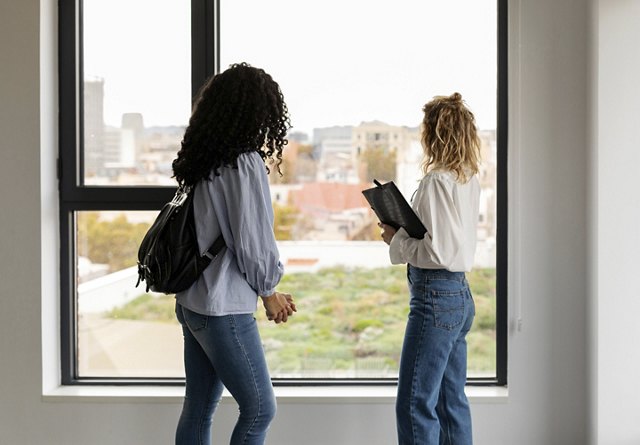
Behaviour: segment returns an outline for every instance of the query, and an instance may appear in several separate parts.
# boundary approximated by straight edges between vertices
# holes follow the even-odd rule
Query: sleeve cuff
[[[284,267],[282,263],[278,259],[278,261],[274,278],[272,281],[267,281],[263,284],[266,285],[272,286],[271,288],[263,289],[258,291],[258,295],[262,297],[267,297],[272,295],[276,292],[276,288],[282,277],[284,272]]]

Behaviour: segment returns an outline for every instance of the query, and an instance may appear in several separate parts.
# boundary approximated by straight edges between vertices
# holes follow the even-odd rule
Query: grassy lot
[[[357,376],[388,377],[396,375],[408,309],[408,295],[405,266],[395,266],[377,269],[349,269],[341,267],[325,269],[315,273],[300,273],[285,275],[278,289],[294,296],[299,312],[285,325],[276,325],[267,321],[262,309],[256,314],[272,376]],[[495,269],[477,269],[468,275],[476,305],[476,316],[472,332],[468,335],[469,374],[493,374],[495,370]],[[175,323],[173,296],[152,297],[146,293],[125,306],[107,313],[110,318],[142,320]]]

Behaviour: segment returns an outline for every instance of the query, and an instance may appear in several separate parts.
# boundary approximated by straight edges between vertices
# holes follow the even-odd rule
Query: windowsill
[[[53,402],[126,402],[149,403],[182,403],[184,394],[184,386],[99,386],[61,386],[43,394],[43,400]],[[320,404],[325,403],[358,404],[379,404],[394,403],[396,395],[396,386],[373,387],[369,386],[309,386],[305,387],[274,387],[278,403]],[[465,390],[471,404],[504,403],[508,400],[508,388],[489,386],[468,386]],[[225,389],[221,403],[229,403],[234,401]]]

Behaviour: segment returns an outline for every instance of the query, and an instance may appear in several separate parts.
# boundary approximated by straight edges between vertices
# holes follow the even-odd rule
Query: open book
[[[383,184],[374,179],[375,187],[361,191],[381,222],[391,226],[397,230],[402,226],[412,238],[422,239],[427,231],[422,223],[393,181]]]

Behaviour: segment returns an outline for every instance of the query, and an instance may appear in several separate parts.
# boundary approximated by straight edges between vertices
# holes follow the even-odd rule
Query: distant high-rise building
[[[351,139],[353,127],[351,126],[330,126],[332,127],[316,128],[313,129],[313,136],[312,143],[315,145],[322,143],[323,140],[327,139],[331,139],[335,140],[344,139],[350,140]]]
[[[417,128],[412,128],[404,126],[397,126],[391,125],[378,121],[363,122],[353,129],[352,142],[358,155],[369,149],[381,149],[385,152],[397,152],[400,148],[408,146],[411,140],[415,139],[417,132]]]
[[[125,131],[131,132],[133,136],[133,145],[132,153],[123,153],[123,156],[128,159],[132,159],[135,161],[139,160],[142,152],[142,147],[144,135],[144,124],[143,115],[140,113],[126,113],[122,115],[121,128]]]
[[[104,79],[100,78],[86,78],[83,84],[83,104],[84,114],[83,118],[84,128],[83,140],[84,152],[84,174],[85,178],[95,176],[104,163],[104,155],[103,151],[104,141]]]
[[[304,144],[308,143],[309,139],[309,135],[307,133],[300,131],[295,131],[293,132],[292,132],[287,135],[287,139],[290,141],[294,141],[299,143]]]
[[[315,157],[318,161],[318,168],[316,174],[316,180],[320,182],[359,183],[355,159],[353,156],[351,144],[353,126],[332,126],[332,127],[318,128],[313,128],[313,137],[314,153]]]
[[[134,167],[135,163],[134,152],[135,154],[135,135],[133,130],[125,128],[120,128],[105,126],[104,133],[103,162],[104,175],[112,177],[119,171],[123,169],[128,169]],[[109,173],[105,170],[111,170]]]
[[[122,115],[121,126],[122,128],[126,128],[131,129],[141,134],[144,129],[144,121],[142,113],[125,113]]]
[[[359,172],[362,182],[368,182],[372,176],[378,176],[373,172],[385,173],[386,178],[378,177],[378,179],[395,180],[399,177],[406,177],[405,171],[399,172],[398,168],[404,168],[406,159],[411,158],[412,142],[419,140],[419,132],[417,128],[390,125],[380,121],[363,122],[353,129],[352,141],[353,153],[359,163]],[[383,168],[388,163],[394,163],[388,168]]]

